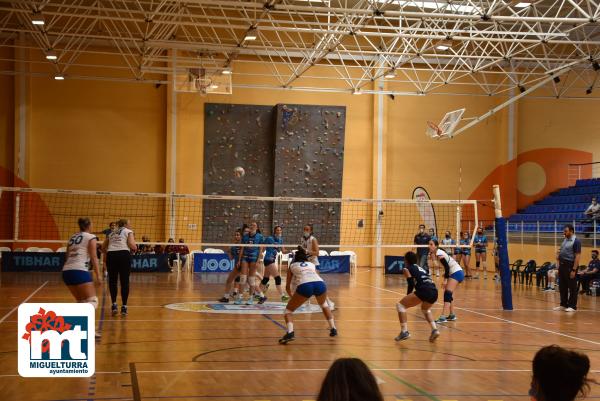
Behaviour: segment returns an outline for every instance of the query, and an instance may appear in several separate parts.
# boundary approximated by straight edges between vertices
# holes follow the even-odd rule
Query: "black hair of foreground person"
[[[357,358],[341,358],[334,361],[328,371],[323,382],[318,396],[316,401],[383,401],[383,397],[375,378],[371,371],[363,361]]]
[[[530,395],[534,401],[574,401],[578,396],[585,397],[589,391],[589,383],[594,381],[587,378],[590,368],[590,360],[586,355],[573,351],[568,350],[555,345],[551,345],[542,348],[537,352],[533,360],[532,365],[533,375],[531,384]]]

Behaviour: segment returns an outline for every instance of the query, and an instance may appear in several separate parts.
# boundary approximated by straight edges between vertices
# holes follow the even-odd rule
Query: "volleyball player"
[[[407,309],[421,304],[421,310],[425,318],[430,325],[432,329],[429,339],[430,342],[434,342],[439,336],[439,332],[431,313],[431,308],[438,298],[438,291],[427,270],[417,265],[417,256],[414,252],[410,251],[404,255],[404,262],[403,273],[407,279],[408,285],[407,295],[397,304],[397,309],[399,318],[401,325],[401,332],[394,340],[399,341],[406,340],[411,337],[408,331],[407,314]],[[436,242],[438,240],[431,240]]]
[[[479,279],[479,268],[481,265],[483,272],[483,278],[487,280],[487,246],[488,242],[487,237],[483,232],[483,227],[478,227],[476,234],[474,237],[475,252],[476,260],[476,272],[475,279]]]
[[[318,241],[314,235],[313,224],[305,224],[303,227],[303,235],[300,246],[303,248],[308,257],[308,260],[316,266],[319,266],[319,260],[318,258],[320,249]],[[333,312],[335,306],[334,302],[327,298],[328,305]]]
[[[253,295],[253,291],[261,292],[256,283],[256,271],[259,254],[259,246],[263,241],[262,233],[258,232],[259,228],[257,222],[252,222],[249,226],[249,232],[242,237],[242,244],[256,245],[242,248],[240,259],[241,263],[240,282],[240,292],[235,303],[239,304],[243,303],[243,288],[247,281],[250,289],[250,295],[245,304],[250,305],[254,304]]]
[[[229,248],[229,254],[231,259],[233,263],[233,267],[232,271],[228,275],[225,286],[225,293],[223,297],[219,299],[219,302],[228,303],[231,295],[235,299],[237,299],[237,289],[234,289],[232,295],[232,288],[234,281],[238,280],[241,271],[240,266],[240,246],[233,246]],[[242,238],[242,230],[240,229],[234,233],[234,243],[239,244]]]
[[[280,344],[286,344],[295,339],[292,314],[297,309],[309,299],[314,296],[317,300],[329,325],[330,333],[331,338],[337,336],[337,330],[335,324],[333,315],[328,305],[327,298],[327,286],[317,272],[314,263],[310,262],[308,255],[304,249],[299,246],[293,260],[287,273],[286,290],[291,297],[286,307],[284,314],[286,325],[286,334],[279,341]]]
[[[450,231],[446,231],[444,237],[441,241],[442,245],[456,245],[456,241],[452,238],[451,233]],[[448,255],[452,255],[454,251],[455,250],[451,247],[445,247],[444,250]],[[430,251],[430,255],[434,258],[433,259],[437,261],[437,260],[436,256],[432,253]],[[435,274],[439,277],[440,275],[439,270],[437,270],[437,274]]]
[[[462,237],[460,240],[460,245],[465,246],[460,248],[462,257],[462,261],[465,268],[466,275],[464,276],[467,278],[471,278],[470,269],[470,265],[469,267],[470,262],[471,252],[470,243],[470,238],[469,233],[466,231],[462,233]]]
[[[98,306],[98,299],[94,285],[94,280],[90,271],[90,267],[97,282],[101,283],[101,276],[99,273],[99,264],[97,256],[97,242],[98,238],[92,233],[93,227],[91,220],[87,218],[78,218],[78,223],[80,231],[72,236],[69,240],[65,256],[66,258],[62,271],[63,280],[78,303],[90,303],[96,310]],[[96,331],[96,338],[101,336]]]
[[[444,304],[441,316],[435,321],[438,323],[444,323],[448,321],[453,321],[457,320],[456,316],[453,309],[453,295],[457,287],[464,279],[464,273],[458,262],[449,256],[446,252],[439,248],[439,242],[431,240],[429,244],[430,252],[434,253],[443,266],[444,268],[444,279],[443,283],[444,295]]]
[[[109,234],[103,245],[103,249],[106,253],[107,257],[107,266],[109,282],[109,288],[112,305],[111,309],[113,316],[118,314],[117,297],[118,283],[116,282],[120,281],[121,289],[121,298],[122,302],[121,315],[126,316],[128,312],[127,308],[127,304],[129,293],[129,280],[132,258],[131,253],[137,250],[134,234],[127,219],[121,219],[117,222],[118,228]]]
[[[462,258],[462,249],[458,246],[453,249],[453,257],[459,264],[460,265]],[[460,246],[463,234],[462,230],[459,234],[459,236],[455,242],[455,243]],[[450,253],[447,254],[450,255]]]
[[[266,247],[264,259],[264,267],[265,265],[264,274],[261,283],[261,291],[265,291],[267,290],[270,277],[274,277],[276,288],[283,303],[290,298],[285,293],[281,285],[282,281],[276,262],[277,254],[280,252],[286,252],[281,247],[274,246],[272,247]],[[281,226],[275,226],[273,230],[273,235],[266,238],[263,244],[270,245],[283,245],[283,240],[282,235],[283,231]],[[264,295],[259,301],[259,303],[263,303],[267,299]]]

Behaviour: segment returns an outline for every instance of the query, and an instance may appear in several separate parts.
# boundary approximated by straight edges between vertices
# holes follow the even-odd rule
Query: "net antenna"
[[[462,121],[462,117],[465,111],[465,108],[456,110],[446,113],[439,124],[429,121],[427,123],[426,135],[433,139],[440,140],[447,139],[451,139],[454,135],[457,125]]]

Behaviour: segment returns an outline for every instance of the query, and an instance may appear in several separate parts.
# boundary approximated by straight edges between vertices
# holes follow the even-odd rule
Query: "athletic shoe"
[[[569,307],[565,309],[565,312],[576,312],[576,309],[574,309],[570,307]]]
[[[434,322],[439,323],[446,323],[448,321],[446,317],[442,315],[443,316],[441,316]]]
[[[477,279],[478,280],[479,279],[479,275],[477,275],[473,277],[473,279]]]
[[[447,318],[447,321],[456,321],[457,319],[456,315],[454,314],[449,314]]]
[[[258,300],[258,304],[264,304],[264,302],[268,299],[266,298],[268,297],[264,296],[262,297]]]
[[[237,305],[242,305],[243,301],[243,299],[241,298],[237,298],[234,300],[234,304]]]
[[[255,301],[256,299],[256,301],[260,300],[261,296],[259,294],[255,294],[253,297]]]
[[[245,304],[248,305],[253,305],[254,303],[254,301],[253,297],[252,297],[248,298],[248,299]]]
[[[553,310],[556,311],[565,311],[566,309],[565,307],[561,306],[556,306],[558,307],[554,307]]]
[[[439,330],[435,329],[434,330],[433,329],[429,338],[429,340],[430,342],[434,342],[440,335],[440,334]]]
[[[396,337],[395,336],[395,341],[401,341],[406,340],[410,338],[410,333],[407,331],[403,332],[399,332],[401,333]]]
[[[547,287],[545,288],[541,291],[546,292],[553,291],[553,288],[551,287]]]
[[[295,339],[294,334],[294,332],[289,332],[291,333],[286,333],[279,341],[280,344],[287,344],[287,343],[292,341]]]
[[[287,295],[285,294],[281,296],[281,301],[284,302],[288,301],[290,297]]]
[[[121,314],[122,316],[126,316],[128,313],[127,306],[125,305],[124,304],[121,308]]]
[[[116,316],[118,313],[118,307],[116,303],[114,303],[113,305],[112,303],[111,311],[113,316]]]
[[[484,275],[483,279],[484,277],[484,280],[487,280],[487,275]]]
[[[335,328],[331,328],[330,331],[329,337],[333,337],[337,336],[338,332],[337,334],[337,329]]]
[[[229,302],[229,298],[227,297],[223,297],[219,299],[218,302],[224,303],[228,303]]]

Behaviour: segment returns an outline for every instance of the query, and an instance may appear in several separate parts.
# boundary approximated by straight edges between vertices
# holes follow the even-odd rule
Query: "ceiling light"
[[[256,40],[257,38],[257,29],[254,27],[250,27],[244,37],[244,41],[249,41]]]
[[[225,68],[220,72],[224,75],[231,75],[232,73],[232,69],[230,68]]]
[[[47,60],[57,60],[58,57],[57,56],[56,52],[55,52],[51,49],[46,52],[46,56],[45,56]]]
[[[55,75],[54,78],[56,80],[61,81],[65,79],[65,77],[64,76],[59,74],[60,75]]]
[[[450,47],[446,45],[440,45],[436,46],[436,49],[441,51],[445,51],[449,49]]]
[[[361,90],[358,88],[354,88],[353,92],[351,93],[354,95],[358,95],[362,94]]]
[[[520,8],[525,8],[530,6],[532,4],[528,2],[520,2],[518,3],[513,7]]]
[[[31,18],[31,21],[33,25],[43,25],[45,24],[45,20],[44,17],[41,12],[37,11],[39,12],[34,12]]]
[[[590,87],[586,90],[586,94],[588,95],[592,93],[593,89],[594,88]]]
[[[396,77],[395,69],[393,69],[389,71],[383,76],[388,79],[392,79]]]
[[[592,62],[592,66],[594,70],[595,71],[599,71],[600,69],[600,63],[599,65],[598,61],[594,61]]]
[[[560,77],[557,76],[553,78],[554,83],[558,84],[559,82],[560,84]]]

